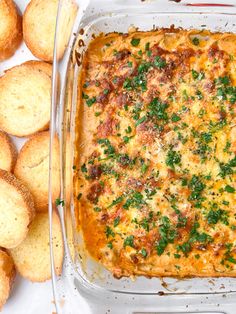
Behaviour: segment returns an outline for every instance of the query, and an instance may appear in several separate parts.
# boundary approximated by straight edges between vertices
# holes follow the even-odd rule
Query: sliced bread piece
[[[13,260],[5,250],[1,249],[0,250],[0,311],[2,307],[6,302],[10,294],[10,293],[15,276],[16,273],[14,265]]]
[[[29,139],[22,148],[18,156],[14,172],[16,177],[22,180],[29,189],[34,197],[35,207],[37,211],[47,211],[48,207],[48,196],[49,174],[49,146],[50,136],[49,132],[40,132]],[[59,196],[60,182],[59,159],[59,143],[57,138],[54,142],[53,159],[53,183],[52,196],[54,201]]]
[[[0,3],[0,61],[4,60],[11,57],[15,52],[22,40],[22,19],[16,7],[16,6],[12,0],[1,0]]]
[[[33,198],[28,189],[24,186],[22,182],[16,178],[13,174],[3,170],[0,170],[0,237],[0,247],[8,248],[12,248],[18,246],[25,238],[28,232],[29,226],[33,219],[35,214]]]
[[[42,282],[47,280],[51,278],[50,256],[49,235],[49,220],[48,213],[37,213],[35,219],[31,225],[29,232],[26,238],[18,247],[11,250],[10,251],[17,269],[20,274],[24,277],[34,282]],[[60,222],[59,218],[55,212],[53,214],[53,233],[54,255],[54,263],[57,275],[61,274],[63,259],[63,248],[61,228]]]
[[[23,16],[23,34],[26,44],[33,54],[38,58],[47,61],[52,62],[53,58],[54,40],[56,24],[57,11],[59,0],[31,0],[26,9]],[[60,33],[60,38],[58,48],[58,53],[60,59],[63,55],[68,42],[73,24],[77,11],[77,6],[73,0],[62,1],[61,19],[61,25],[59,35]]]
[[[6,170],[7,171],[12,172],[16,161],[17,156],[17,152],[16,148],[11,139],[5,132],[0,131],[0,148],[1,146],[0,153],[0,169]]]
[[[51,72],[48,70],[51,69],[51,65],[37,61],[31,61],[12,68],[5,73],[0,79],[0,128],[9,134],[21,137],[28,136],[42,130],[47,130],[49,126],[50,116],[51,92]]]
[[[36,60],[29,60],[24,63],[24,65],[29,67],[33,66],[31,67],[36,67],[39,71],[40,73],[40,71],[46,73],[49,77],[51,80],[52,76],[52,65],[50,63]]]

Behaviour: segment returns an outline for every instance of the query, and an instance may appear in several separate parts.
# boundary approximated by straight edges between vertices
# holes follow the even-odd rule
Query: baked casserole
[[[127,34],[113,33],[96,37],[90,44],[85,54],[78,86],[78,100],[76,150],[76,155],[74,167],[77,205],[78,209],[78,224],[82,231],[88,252],[117,277],[137,275],[149,276],[202,277],[236,276],[236,114],[236,35],[229,33],[212,33],[206,30],[185,30],[172,28],[145,32],[134,31]]]

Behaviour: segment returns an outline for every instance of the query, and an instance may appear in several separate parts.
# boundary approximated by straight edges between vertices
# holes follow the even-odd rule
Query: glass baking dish
[[[51,120],[51,149],[54,144],[55,134],[59,137],[60,145],[61,179],[61,192],[60,199],[64,201],[58,208],[63,234],[65,253],[62,275],[56,277],[53,262],[53,232],[51,228],[51,248],[53,287],[58,314],[63,313],[99,313],[193,313],[201,311],[201,313],[235,313],[234,306],[236,302],[236,278],[192,278],[186,279],[164,278],[155,278],[149,279],[144,277],[115,279],[111,274],[89,256],[84,247],[82,235],[76,227],[73,188],[73,163],[75,152],[74,142],[75,136],[75,122],[77,110],[77,79],[80,71],[84,53],[91,39],[102,32],[107,33],[115,31],[120,32],[127,32],[132,25],[141,30],[150,30],[154,28],[175,26],[189,29],[193,28],[201,30],[205,28],[212,31],[231,32],[236,32],[236,9],[232,2],[219,6],[219,1],[213,5],[197,3],[193,1],[189,3],[175,3],[164,0],[159,0],[147,2],[135,1],[108,1],[97,1],[77,0],[80,9],[73,28],[70,41],[64,57],[59,61],[57,57],[57,45],[60,40],[61,32],[57,31],[55,42]],[[60,9],[68,0],[61,0],[59,7],[57,25],[61,24],[66,28],[66,20]],[[49,193],[50,204],[49,208],[50,218],[52,224],[52,210],[54,201]],[[51,174],[50,183],[51,188],[54,179]]]

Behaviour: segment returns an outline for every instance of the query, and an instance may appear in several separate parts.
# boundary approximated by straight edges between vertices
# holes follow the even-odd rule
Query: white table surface
[[[1,313],[2,314],[51,314],[56,311],[53,302],[53,297],[51,281],[48,281],[44,283],[32,283],[27,280],[25,280],[18,275],[13,286],[13,289],[10,297],[3,309]],[[15,65],[20,64],[25,61],[35,59],[33,56],[24,44],[22,44],[13,57],[0,64],[0,76],[4,70],[8,69]],[[15,0],[16,3],[22,14],[29,0]],[[13,138],[16,145],[19,149],[25,141],[27,139],[17,139]]]

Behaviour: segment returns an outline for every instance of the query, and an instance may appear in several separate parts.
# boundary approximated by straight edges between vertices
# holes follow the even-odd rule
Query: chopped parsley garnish
[[[119,154],[117,157],[117,162],[123,166],[132,165],[135,163],[135,160],[132,160],[129,156],[128,154]]]
[[[156,56],[154,60],[154,65],[159,69],[161,69],[165,67],[166,66],[166,62],[165,59],[161,58],[160,56]]]
[[[228,75],[223,77],[219,77],[219,78],[215,80],[215,82],[218,86],[216,95],[219,100],[230,100],[228,101],[232,104],[235,104],[236,102],[236,86],[231,86],[231,81]]]
[[[198,229],[200,226],[198,222],[195,222],[190,232],[189,238],[188,241],[184,242],[183,244],[177,245],[177,251],[179,251],[183,252],[185,256],[192,250],[192,245],[196,242],[198,242],[206,245],[214,240],[213,239],[211,236],[204,232],[200,233],[198,230]]]
[[[189,99],[189,97],[187,91],[187,90],[183,90],[182,95],[183,99],[186,101],[190,100]]]
[[[138,75],[131,78],[127,77],[126,78],[123,84],[123,88],[127,90],[128,91],[137,90],[141,89],[142,93],[143,92],[147,90],[147,84],[146,80],[145,73],[142,72],[138,74]]]
[[[127,199],[125,203],[123,204],[123,208],[127,210],[131,207],[138,208],[138,209],[141,208],[142,205],[146,203],[145,202],[143,198],[143,196],[140,192],[136,191],[132,191],[130,195]]]
[[[132,129],[129,125],[126,130],[125,128],[125,132],[128,134],[130,134],[132,131]]]
[[[141,173],[144,174],[146,173],[148,169],[148,165],[144,163],[143,163],[141,167]]]
[[[145,45],[145,51],[148,51],[150,48],[150,42],[147,42]]]
[[[234,257],[230,256],[227,258],[227,262],[228,261],[231,263],[236,264],[236,259]]]
[[[83,92],[82,93],[82,99],[89,99],[89,96]]]
[[[120,221],[120,217],[118,215],[114,220],[113,226],[116,227],[117,227]]]
[[[182,119],[176,114],[173,114],[171,117],[172,122],[177,122]]]
[[[210,132],[214,133],[224,128],[225,125],[226,127],[227,123],[226,119],[223,119],[218,122],[215,122],[215,123],[211,121],[210,120],[209,127]]]
[[[102,209],[99,207],[95,207],[93,208],[95,212],[101,212]]]
[[[123,245],[124,247],[128,246],[133,248],[134,246],[134,237],[135,236],[131,235],[127,237],[126,238],[124,241]]]
[[[210,210],[207,214],[206,219],[207,217],[207,222],[210,224],[218,224],[216,223],[221,222],[226,225],[228,225],[229,224],[228,219],[228,212],[224,210],[220,209],[210,209]]]
[[[199,81],[205,78],[205,76],[204,72],[198,72],[194,70],[192,70],[192,76],[194,80],[199,80]]]
[[[202,140],[207,143],[213,142],[212,141],[212,134],[210,133],[205,133],[207,132],[203,133],[205,132],[201,133],[201,140]]]
[[[159,232],[161,237],[159,241],[156,244],[156,249],[157,253],[159,256],[163,254],[165,250],[169,243],[173,243],[177,235],[177,231],[176,230],[172,225],[169,218],[167,216],[163,216],[161,219],[160,223]]]
[[[172,149],[170,149],[167,154],[166,161],[166,165],[172,168],[173,169],[176,167],[174,166],[180,164],[181,160],[181,155],[177,152]]]
[[[206,110],[202,108],[202,110],[201,108],[198,114],[198,117],[202,118],[206,113]]]
[[[230,175],[234,174],[234,169],[232,169],[236,167],[236,154],[235,157],[232,159],[227,163],[220,162],[219,164],[220,168],[220,170],[219,177],[220,175],[223,179],[224,178],[228,175]]]
[[[83,173],[87,173],[87,169],[86,164],[84,164],[81,166],[81,170]]]
[[[145,116],[141,117],[143,118],[138,119],[136,123],[134,124],[137,126],[141,124],[146,121],[147,117]]]
[[[113,246],[112,242],[108,242],[107,247],[111,249],[113,248]]]
[[[223,150],[224,152],[229,153],[230,153],[229,150],[231,146],[231,142],[229,141],[227,141],[225,146]]]
[[[110,236],[114,237],[115,235],[114,231],[110,228],[112,227],[106,226],[105,233],[107,238],[111,237]]]
[[[99,142],[97,143],[103,145],[101,146],[105,148],[104,150],[104,154],[110,156],[110,157],[114,156],[115,152],[115,148],[113,147],[108,139],[100,139],[96,142]]]
[[[114,201],[113,199],[112,203],[107,207],[110,208],[122,202],[124,198],[123,196],[121,196],[117,197]]]
[[[149,62],[142,62],[138,67],[138,73],[141,74],[139,73],[144,73],[148,72],[149,68],[153,65]]]
[[[226,185],[224,189],[226,192],[230,193],[234,193],[235,192],[235,188],[229,185]]]
[[[129,142],[132,137],[125,136],[124,135],[123,140],[125,144],[129,143]]]
[[[144,248],[142,248],[140,252],[144,258],[146,258],[148,254],[147,253],[146,249]]]
[[[215,80],[216,84],[220,84],[225,85],[225,86],[230,84],[230,78],[227,76],[223,76],[225,77],[219,77],[219,78]]]
[[[80,200],[82,196],[82,193],[79,193],[77,196],[77,200]]]
[[[206,186],[202,181],[200,177],[199,176],[193,175],[193,176],[189,184],[189,187],[191,191],[191,193],[189,197],[189,200],[197,200],[201,199],[201,195]]]
[[[196,91],[196,96],[198,100],[202,100],[203,99],[203,95],[201,91],[199,90]]]
[[[96,102],[96,97],[95,96],[91,98],[88,98],[86,101],[87,106],[90,107]]]
[[[192,39],[192,43],[196,46],[198,46],[200,42],[199,38],[195,37]]]
[[[127,64],[128,67],[132,68],[133,64],[130,60]]]
[[[132,38],[131,43],[132,46],[137,47],[139,45],[140,41],[140,39],[138,38]]]
[[[148,106],[148,113],[147,113],[149,117],[157,118],[159,120],[168,120],[168,116],[166,110],[168,107],[169,106],[165,103],[162,103],[158,98],[154,98]]]
[[[58,199],[57,198],[55,202],[56,206],[62,205],[61,206],[63,207],[65,205],[64,200]]]

